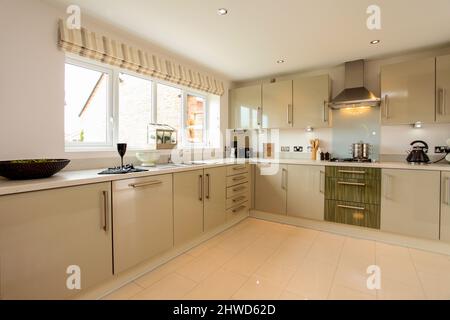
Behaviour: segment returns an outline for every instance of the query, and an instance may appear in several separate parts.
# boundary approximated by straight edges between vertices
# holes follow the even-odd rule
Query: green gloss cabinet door
[[[112,240],[111,217],[111,182],[10,195],[0,196],[0,294],[2,299],[69,299],[81,291],[69,290],[66,285],[68,277],[67,270],[69,266],[79,266],[81,273],[81,289],[87,289],[112,277]]]

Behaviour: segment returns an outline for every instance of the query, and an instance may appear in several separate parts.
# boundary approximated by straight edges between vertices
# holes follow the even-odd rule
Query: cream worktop
[[[202,164],[174,166],[159,166],[152,168],[146,168],[150,170],[146,172],[133,173],[122,175],[98,175],[98,173],[104,169],[98,169],[74,171],[63,171],[50,178],[34,180],[16,181],[12,181],[0,178],[0,196],[4,195],[27,192],[65,187],[111,181],[133,178],[137,178],[165,174],[216,167],[235,164],[244,163],[256,164],[261,163],[274,163],[297,165],[341,166],[356,167],[365,167],[389,169],[425,170],[450,172],[450,164],[445,163],[424,165],[411,165],[405,162],[386,162],[364,163],[349,163],[307,160],[301,159],[280,159],[276,160],[254,159],[244,159],[240,160],[232,159],[217,159],[215,160],[205,160]]]

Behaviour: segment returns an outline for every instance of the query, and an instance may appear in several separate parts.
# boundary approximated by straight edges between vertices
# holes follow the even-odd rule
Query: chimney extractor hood
[[[331,101],[330,105],[332,109],[337,109],[353,107],[368,107],[366,106],[374,107],[380,105],[380,98],[376,97],[373,93],[364,87],[364,60],[356,60],[358,61],[346,62],[345,65],[345,89]]]

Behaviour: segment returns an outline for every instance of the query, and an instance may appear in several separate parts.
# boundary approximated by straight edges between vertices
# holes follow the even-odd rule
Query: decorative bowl
[[[31,159],[29,160],[22,160],[0,161],[0,175],[11,180],[21,180],[36,179],[47,178],[52,176],[67,166],[71,161],[67,159]]]
[[[142,162],[141,166],[146,167],[151,167],[156,165],[156,163],[160,158],[160,154],[157,152],[137,152],[136,155],[137,159]]]

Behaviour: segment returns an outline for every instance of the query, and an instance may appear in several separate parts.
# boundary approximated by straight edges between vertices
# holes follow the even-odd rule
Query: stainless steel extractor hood
[[[364,87],[364,60],[358,60],[345,63],[345,89],[333,99],[330,104],[330,108],[337,109],[355,107],[368,107],[366,106],[374,107],[380,105],[380,98],[376,97],[373,93]]]

